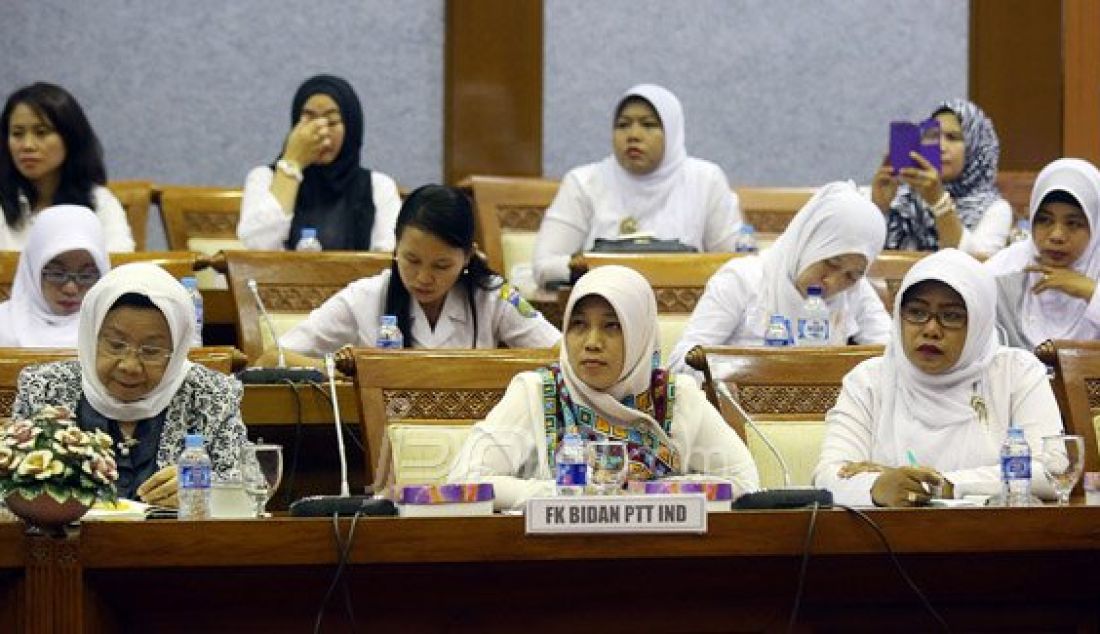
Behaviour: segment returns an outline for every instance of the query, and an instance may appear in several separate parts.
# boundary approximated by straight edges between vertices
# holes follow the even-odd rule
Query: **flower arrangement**
[[[44,493],[61,505],[72,499],[89,508],[97,499],[114,502],[118,499],[114,483],[118,477],[117,465],[114,458],[112,438],[101,431],[87,432],[80,429],[67,408],[46,406],[26,420],[15,420],[0,431],[0,496],[6,498],[15,492],[27,500],[36,499]]]

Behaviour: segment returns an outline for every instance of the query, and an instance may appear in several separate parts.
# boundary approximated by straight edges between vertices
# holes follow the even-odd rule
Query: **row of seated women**
[[[1058,414],[1042,365],[1028,350],[1000,347],[995,326],[998,291],[991,267],[951,248],[923,259],[907,275],[881,333],[888,344],[887,355],[858,367],[846,380],[843,393],[830,417],[817,481],[832,488],[841,501],[886,504],[920,503],[928,498],[921,482],[945,483],[952,496],[996,487],[996,448],[1009,423],[1022,427],[1032,442],[1059,429]],[[27,370],[21,378],[15,416],[25,416],[42,404],[61,404],[77,412],[83,425],[104,429],[118,442],[121,472],[131,460],[123,494],[171,504],[175,488],[174,461],[185,425],[206,431],[219,469],[232,469],[233,447],[244,441],[239,416],[240,387],[234,379],[188,367],[185,357],[194,326],[190,303],[178,282],[153,265],[128,265],[105,273],[102,234],[90,250],[76,240],[64,252],[37,254],[37,236],[95,235],[100,225],[88,208],[45,209],[33,229],[16,278],[47,310],[29,327],[35,330],[74,328],[80,361]],[[757,487],[756,471],[744,444],[703,397],[693,378],[660,370],[656,342],[656,306],[652,291],[641,275],[621,267],[601,267],[581,276],[568,303],[559,365],[540,373],[517,376],[498,408],[476,428],[454,469],[455,479],[488,478],[499,484],[499,505],[512,506],[548,486],[549,457],[564,427],[576,425],[589,437],[615,436],[630,442],[635,477],[662,477],[694,472],[729,478],[743,491]],[[317,355],[345,345],[371,346],[379,313],[386,311],[405,319],[408,346],[425,346],[424,338],[445,331],[460,341],[444,347],[481,347],[483,331],[489,345],[553,346],[561,336],[500,278],[487,271],[473,247],[470,202],[459,190],[427,185],[410,194],[399,213],[394,268],[342,290],[282,340],[305,355]],[[835,183],[820,189],[770,251],[730,263],[770,273],[773,256],[780,274],[749,303],[801,298],[807,276],[824,283],[832,312],[846,313],[885,230],[883,218],[849,183]],[[1100,193],[1100,174],[1085,162],[1062,159],[1040,173],[1033,198],[1036,242],[1019,245],[1031,295],[1062,293],[1057,319],[1045,322],[1041,303],[1032,312],[1039,329],[1018,328],[1033,337],[1052,333],[1063,323],[1086,324],[1092,295],[1089,277],[1064,265],[1086,256]],[[909,451],[920,455],[925,468],[903,467]],[[1042,230],[1041,212],[1050,215],[1050,236]],[[81,265],[57,259],[74,255],[88,257]],[[728,325],[733,333],[746,321],[745,313]],[[1063,312],[1076,308],[1078,319],[1065,321]],[[1089,299],[1075,299],[1079,287]],[[1038,481],[1040,495],[1051,489]]]
[[[738,201],[719,165],[687,155],[683,108],[673,93],[657,85],[641,84],[623,93],[612,115],[612,155],[568,172],[538,234],[533,263],[536,279],[545,284],[572,280],[587,268],[580,253],[591,249],[597,239],[644,231],[702,251],[732,251],[742,221]],[[316,228],[321,245],[328,250],[392,250],[400,201],[395,181],[383,172],[362,168],[363,112],[355,91],[344,79],[321,74],[302,83],[292,100],[291,128],[275,161],[248,172],[237,234],[247,248],[267,250],[293,248],[305,227]],[[887,219],[886,248],[931,250],[952,246],[984,258],[1005,246],[1012,218],[1012,211],[995,186],[999,146],[992,123],[976,105],[961,99],[943,102],[932,113],[941,126],[941,166],[939,170],[914,152],[915,167],[892,168],[885,159],[873,176],[870,198]],[[0,200],[6,219],[0,230],[0,249],[20,250],[38,211],[54,204],[80,204],[99,213],[111,251],[131,251],[134,245],[122,206],[104,186],[107,177],[99,142],[77,101],[59,86],[37,82],[10,95],[0,119],[10,143],[0,155]]]

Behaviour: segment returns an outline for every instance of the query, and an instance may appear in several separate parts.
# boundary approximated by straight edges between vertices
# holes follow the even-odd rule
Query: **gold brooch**
[[[638,230],[638,221],[634,218],[629,216],[621,219],[619,226],[619,231],[620,235],[636,233]]]

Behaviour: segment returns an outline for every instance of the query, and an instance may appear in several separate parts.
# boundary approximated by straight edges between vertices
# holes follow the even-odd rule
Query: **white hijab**
[[[76,346],[79,314],[61,315],[54,313],[43,293],[42,269],[54,258],[67,251],[82,250],[90,254],[101,276],[109,272],[110,264],[101,223],[95,213],[86,207],[74,205],[57,205],[42,210],[28,231],[27,242],[20,256],[9,301],[0,304],[0,326],[7,332],[0,332],[0,344],[17,347],[54,347],[71,348]]]
[[[869,265],[881,253],[886,233],[886,227],[882,212],[849,182],[837,181],[821,187],[799,211],[773,245],[761,254],[763,274],[759,305],[761,314],[757,328],[763,332],[772,314],[781,314],[793,320],[801,309],[804,299],[796,285],[798,277],[807,267],[826,259],[847,254],[859,254],[865,256]],[[850,318],[849,301],[858,285],[854,285],[849,289],[825,300],[830,312],[830,345],[844,345],[849,330],[845,322]]]
[[[567,331],[573,309],[578,301],[589,295],[599,295],[610,303],[619,319],[624,339],[624,360],[622,372],[617,382],[605,392],[591,388],[574,374],[569,358],[568,347],[564,342],[560,348],[559,363],[567,387],[575,403],[590,407],[609,421],[625,425],[645,420],[660,432],[660,427],[652,417],[641,411],[628,407],[621,402],[625,397],[645,392],[650,386],[655,357],[659,352],[659,344],[656,301],[650,285],[641,274],[624,266],[610,265],[592,269],[580,278],[570,294],[564,314],[564,324]]]
[[[980,424],[979,411],[984,407],[989,418],[1008,416],[1009,398],[994,398],[994,391],[1001,391],[989,380],[988,369],[999,347],[995,327],[996,286],[993,276],[973,257],[956,249],[943,249],[918,261],[904,277],[893,307],[894,327],[883,360],[878,390],[874,448],[871,460],[888,465],[908,465],[907,451],[913,451],[920,462],[943,471],[971,467],[975,458],[987,446],[986,425]],[[954,366],[942,374],[928,374],[913,365],[904,352],[900,308],[907,289],[927,280],[941,281],[953,289],[965,300],[968,316],[967,331],[962,353]]]
[[[618,199],[623,217],[637,218],[639,229],[652,230],[660,238],[678,238],[684,243],[700,247],[705,219],[702,191],[693,185],[688,168],[690,163],[686,152],[683,109],[677,97],[665,88],[651,84],[640,84],[624,92],[616,107],[616,116],[625,99],[638,96],[651,104],[661,120],[665,142],[665,150],[661,162],[653,172],[643,175],[635,175],[622,167],[613,153],[599,163],[599,169],[612,200]]]
[[[1048,164],[1037,176],[1030,198],[1029,212],[1032,223],[1042,201],[1049,194],[1056,191],[1066,192],[1077,200],[1089,222],[1090,238],[1087,249],[1072,266],[1074,270],[1094,280],[1100,280],[1100,173],[1091,163],[1082,159],[1062,158]],[[1084,318],[1088,302],[1057,291],[1046,291],[1037,295],[1029,290],[1040,281],[1041,273],[1028,273],[1022,310],[1019,316],[1021,326],[1026,337],[1036,344],[1049,339],[1092,339],[1095,328]],[[1017,271],[1037,262],[1039,255],[1034,239],[1012,244],[1002,257],[1002,263],[1008,270]]]
[[[116,268],[102,278],[85,296],[80,315],[78,345],[78,355],[82,373],[83,394],[93,408],[108,419],[129,421],[144,420],[155,416],[165,409],[185,379],[192,365],[187,357],[196,324],[193,303],[180,282],[158,266],[147,263],[132,263]],[[173,351],[160,382],[150,393],[138,401],[124,402],[110,395],[96,373],[97,342],[100,329],[109,310],[121,296],[128,293],[134,293],[147,296],[166,318],[172,339]]]

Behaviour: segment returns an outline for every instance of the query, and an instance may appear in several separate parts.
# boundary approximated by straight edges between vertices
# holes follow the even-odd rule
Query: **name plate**
[[[686,495],[589,496],[532,498],[528,500],[525,514],[526,534],[668,533],[705,533],[707,529],[706,497],[701,494]]]

